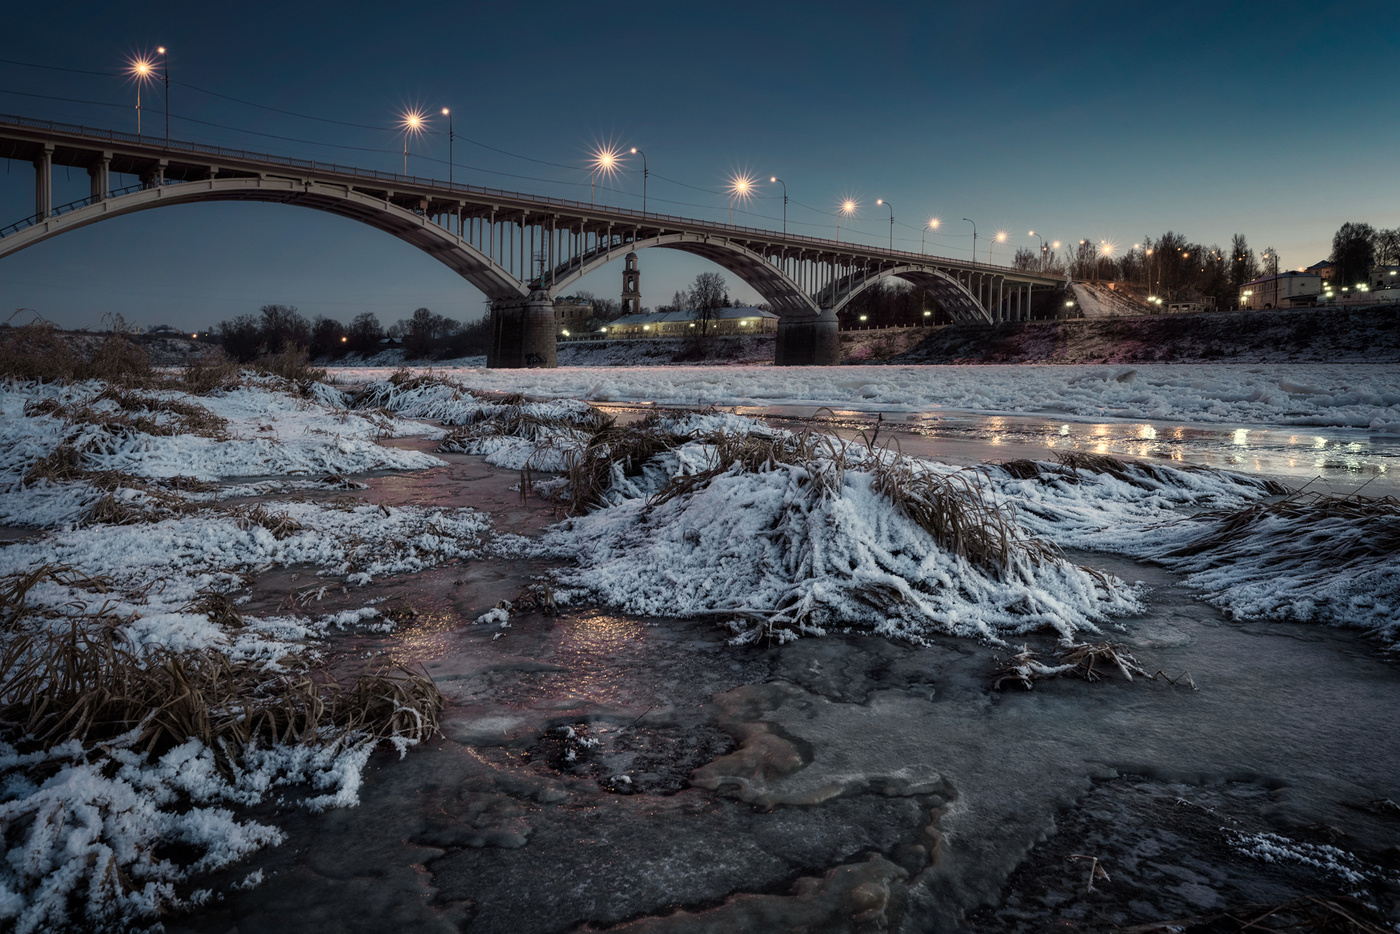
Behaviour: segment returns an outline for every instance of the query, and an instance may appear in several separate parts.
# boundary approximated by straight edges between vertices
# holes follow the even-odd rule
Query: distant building
[[[624,339],[692,336],[700,326],[698,312],[673,311],[647,314],[624,315],[606,325],[605,336],[610,339]],[[777,331],[778,315],[754,306],[737,306],[718,309],[709,323],[709,333],[717,335],[738,335],[754,333],[773,333]]]
[[[642,307],[639,286],[639,272],[637,264],[637,253],[629,252],[624,259],[623,282],[620,307],[623,316],[642,313]]]
[[[593,303],[570,296],[555,299],[554,306],[557,336],[568,336],[580,334],[586,330],[587,323],[594,313]]]
[[[1289,271],[1252,280],[1241,287],[1239,297],[1239,309],[1246,310],[1277,309],[1315,303],[1323,288],[1323,281],[1320,275],[1307,271]]]
[[[1168,314],[1187,313],[1214,311],[1216,307],[1214,296],[1207,296],[1198,300],[1172,302],[1165,304],[1165,309]]]
[[[1400,285],[1400,266],[1392,265],[1378,265],[1370,267],[1368,274],[1368,285],[1371,290],[1389,289]]]
[[[1329,281],[1334,277],[1336,269],[1335,264],[1328,260],[1323,260],[1306,268],[1302,272],[1319,276],[1322,280]]]

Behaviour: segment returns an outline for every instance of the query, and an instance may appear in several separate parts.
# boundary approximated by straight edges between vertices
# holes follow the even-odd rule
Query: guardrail
[[[574,212],[627,220],[645,221],[654,226],[669,224],[710,232],[748,236],[776,245],[812,246],[828,252],[859,252],[874,258],[906,259],[918,264],[955,266],[965,270],[1052,278],[1012,267],[874,247],[797,234],[784,234],[764,229],[610,206],[600,206],[573,200],[463,184],[403,174],[250,151],[200,143],[139,135],[113,130],[12,115],[0,114],[0,126],[6,124],[80,137],[86,140],[130,143],[162,153],[187,153],[236,160],[255,165],[300,169],[363,180],[384,181],[430,189],[435,195],[445,198],[453,194],[471,195],[477,198],[509,200],[542,206],[564,208]]]
[[[147,186],[136,184],[119,189],[109,191],[106,196],[92,196],[62,205],[53,209],[47,217],[37,213],[5,227],[0,229],[0,238],[6,236],[35,225],[50,217],[56,217],[107,199],[142,189]]]

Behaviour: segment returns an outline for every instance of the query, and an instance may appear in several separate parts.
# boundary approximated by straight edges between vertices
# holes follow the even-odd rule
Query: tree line
[[[408,357],[437,359],[486,354],[489,338],[489,322],[485,319],[465,324],[422,307],[385,329],[374,313],[364,312],[347,324],[321,315],[309,320],[292,305],[269,304],[261,307],[258,315],[246,314],[219,323],[214,330],[227,354],[241,363],[294,347],[317,359],[340,359],[352,353],[368,356],[383,350],[386,339],[394,340]]]
[[[1114,255],[1102,241],[1083,239],[1067,251],[1046,250],[1043,257],[1035,250],[1019,248],[1011,261],[1015,268],[1084,280],[1113,281],[1135,286],[1166,300],[1182,300],[1213,296],[1219,309],[1235,306],[1241,287],[1262,275],[1275,275],[1282,271],[1277,250],[1270,246],[1256,254],[1243,234],[1235,234],[1227,248],[1190,241],[1185,235],[1170,231],[1158,237],[1145,237],[1124,255]],[[1344,223],[1333,237],[1331,254],[1325,258],[1336,266],[1334,278],[1345,285],[1364,282],[1370,266],[1400,264],[1400,227],[1382,230],[1365,223]]]

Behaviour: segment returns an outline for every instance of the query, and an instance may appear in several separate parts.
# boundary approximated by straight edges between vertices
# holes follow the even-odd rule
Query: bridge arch
[[[857,273],[839,280],[823,292],[819,298],[820,304],[838,313],[853,299],[876,283],[890,277],[898,278],[925,289],[937,299],[954,319],[992,323],[992,316],[978,299],[964,286],[950,275],[933,267],[907,265],[888,268],[867,273]]]
[[[0,257],[70,231],[104,220],[167,205],[227,201],[248,201],[287,204],[310,208],[355,220],[392,235],[429,254],[477,287],[492,301],[523,301],[530,291],[511,274],[480,251],[423,216],[349,187],[271,177],[267,178],[217,178],[153,187],[100,200],[61,216],[50,217],[0,240]]]
[[[689,253],[709,260],[737,276],[757,291],[769,304],[773,312],[781,316],[808,316],[817,314],[820,310],[814,301],[788,276],[759,253],[725,238],[669,233],[610,246],[603,246],[577,257],[554,270],[541,285],[553,296],[565,293],[574,283],[628,252],[651,248],[665,248]]]

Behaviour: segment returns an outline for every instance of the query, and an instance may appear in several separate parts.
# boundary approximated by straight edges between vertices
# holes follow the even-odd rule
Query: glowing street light
[[[998,231],[995,236],[993,243],[989,247],[989,263],[993,261],[993,254],[994,248],[997,243],[1005,243],[1008,235],[1005,231]]]
[[[593,150],[591,154],[592,158],[590,177],[590,204],[594,204],[594,186],[598,178],[612,179],[619,169],[621,152],[608,144]]]
[[[646,214],[647,194],[647,182],[649,175],[649,171],[645,153],[637,147],[632,147],[630,150],[631,154],[641,155],[644,167],[643,180],[643,214]]]
[[[410,135],[419,136],[426,128],[426,115],[423,111],[415,109],[402,114],[400,120],[400,127],[404,132],[403,155],[403,175],[408,176],[407,166],[408,154],[408,143]]]
[[[837,217],[836,230],[836,240],[839,241],[839,234],[842,215],[843,216],[849,217],[854,215],[858,207],[858,202],[848,198],[843,201],[839,208]]]
[[[160,46],[156,52],[162,56],[162,70],[164,81],[164,98],[166,148],[168,149],[170,144],[169,121],[170,114],[169,105],[169,77],[168,54],[166,47]]]
[[[1046,260],[1046,245],[1043,237],[1037,234],[1034,230],[1028,231],[1028,236],[1036,236],[1040,242],[1040,251],[1041,257],[1040,270],[1043,274]]]
[[[735,200],[746,203],[753,198],[756,179],[746,173],[741,174],[737,173],[728,178],[727,189],[729,196],[729,223],[732,224],[732,216]]]
[[[940,219],[936,217],[930,219],[921,234],[921,254],[925,253],[925,238],[928,230],[937,230],[940,224]]]
[[[441,114],[448,118],[449,128],[449,187],[453,182],[453,149],[454,135],[450,109],[444,106],[441,110]]]
[[[786,209],[788,201],[788,196],[786,190],[785,181],[773,175],[770,179],[770,183],[776,183],[783,186],[783,234],[786,235]]]
[[[136,83],[136,107],[138,136],[141,135],[141,87],[154,79],[154,64],[149,58],[139,57],[128,62],[128,72]]]
[[[877,199],[877,205],[884,205],[889,209],[890,219],[890,250],[893,251],[893,235],[894,217],[891,203],[884,199]]]

